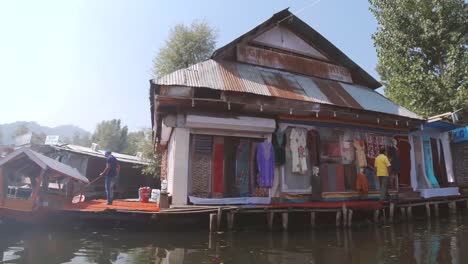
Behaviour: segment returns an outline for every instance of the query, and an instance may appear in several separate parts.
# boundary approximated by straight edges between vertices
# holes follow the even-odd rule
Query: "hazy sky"
[[[168,35],[169,28],[178,23],[189,23],[195,19],[204,19],[219,29],[218,47],[222,46],[269,18],[275,13],[287,7],[328,39],[373,76],[379,79],[375,69],[377,59],[371,36],[377,27],[375,19],[368,9],[368,0],[284,0],[188,1],[168,0],[164,1],[136,0],[45,0],[37,1],[5,0],[0,3],[0,124],[18,121],[36,121],[43,125],[54,126],[64,124],[75,124],[92,132],[98,121],[119,118],[133,130],[151,126],[149,107],[149,80],[151,76],[152,60]]]

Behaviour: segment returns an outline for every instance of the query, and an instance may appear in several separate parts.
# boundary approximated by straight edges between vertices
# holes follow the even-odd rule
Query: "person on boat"
[[[374,166],[376,171],[376,174],[378,177],[380,185],[380,200],[382,201],[385,199],[389,196],[388,189],[389,167],[391,166],[390,162],[388,158],[385,154],[386,150],[385,147],[381,146],[379,152],[380,154],[375,158],[375,162]]]
[[[113,195],[114,187],[116,183],[116,178],[118,175],[120,170],[120,166],[117,159],[112,155],[111,151],[107,150],[105,152],[106,162],[106,166],[103,172],[100,173],[100,176],[105,176],[105,186],[107,202],[107,205],[111,205],[113,201]]]

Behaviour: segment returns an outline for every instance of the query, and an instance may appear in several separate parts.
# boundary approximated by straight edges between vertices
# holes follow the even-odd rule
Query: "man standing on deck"
[[[379,152],[380,154],[376,157],[374,166],[376,171],[376,174],[378,177],[380,185],[380,200],[382,201],[388,197],[389,196],[388,189],[389,168],[391,165],[388,158],[385,154],[385,147],[381,146]]]
[[[104,170],[100,175],[101,176],[105,176],[105,186],[107,202],[107,205],[111,205],[113,200],[113,194],[116,178],[119,173],[120,169],[120,165],[118,163],[117,159],[112,155],[110,151],[106,150],[105,152],[106,162],[106,166]]]

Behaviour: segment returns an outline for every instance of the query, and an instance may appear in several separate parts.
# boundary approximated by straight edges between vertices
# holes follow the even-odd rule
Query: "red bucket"
[[[151,188],[149,187],[141,187],[140,189],[139,187],[140,201],[140,202],[144,203],[148,203],[151,195]]]

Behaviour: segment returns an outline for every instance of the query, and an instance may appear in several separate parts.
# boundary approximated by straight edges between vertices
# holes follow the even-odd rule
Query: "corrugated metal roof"
[[[104,151],[102,150],[94,151],[93,149],[86,147],[76,145],[68,144],[67,145],[55,146],[54,145],[55,148],[80,154],[87,155],[95,156],[96,157],[105,158],[104,155]],[[139,157],[130,155],[112,152],[112,155],[116,158],[121,162],[133,163],[135,164],[146,165],[150,163]]]
[[[164,76],[154,81],[157,85],[178,86],[203,87],[219,90],[239,92],[297,100],[306,101],[372,111],[418,119],[423,119],[420,116],[394,103],[382,95],[369,88],[357,85],[328,80],[320,79],[314,77],[295,74],[288,72],[240,63],[223,61],[219,62],[211,59],[180,70]]]
[[[64,175],[86,183],[90,182],[86,177],[81,174],[78,170],[60,162],[50,158],[44,155],[27,148],[23,148],[15,151],[6,156],[5,158],[0,161],[0,166],[1,166],[13,160],[19,156],[24,154],[30,159],[40,166],[43,169],[50,169]]]

